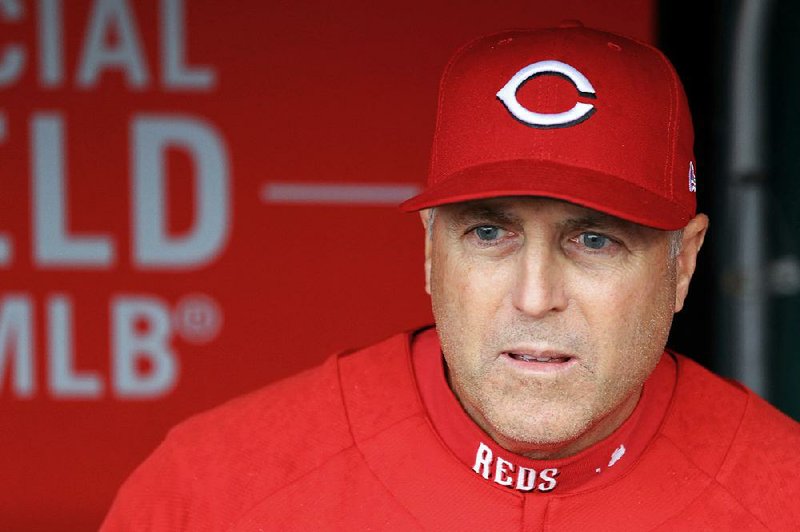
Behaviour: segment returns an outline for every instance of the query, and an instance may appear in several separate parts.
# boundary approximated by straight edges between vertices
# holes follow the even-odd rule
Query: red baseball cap
[[[502,196],[541,196],[561,199],[644,225],[667,230],[683,228],[696,212],[692,121],[683,87],[673,67],[660,51],[649,45],[629,38],[576,25],[549,29],[509,31],[477,39],[458,50],[442,76],[429,177],[425,191],[401,204],[402,210],[413,211],[444,204]]]

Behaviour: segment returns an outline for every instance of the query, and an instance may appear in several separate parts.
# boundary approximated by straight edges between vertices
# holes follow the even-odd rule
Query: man
[[[460,49],[443,74],[428,189],[403,205],[406,210],[420,210],[426,232],[425,271],[437,326],[396,336],[366,349],[330,358],[324,365],[182,423],[125,484],[103,526],[107,530],[315,530],[319,529],[438,530],[788,530],[800,528],[799,426],[744,388],[713,375],[682,356],[664,350],[673,314],[682,308],[708,224],[707,216],[695,213],[696,180],[691,118],[680,82],[668,61],[654,48],[613,34],[573,26],[547,30],[506,32],[477,40]]]

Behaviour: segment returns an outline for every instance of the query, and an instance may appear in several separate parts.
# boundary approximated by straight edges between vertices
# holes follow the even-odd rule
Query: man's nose
[[[515,274],[516,278],[513,286],[512,301],[515,307],[521,312],[533,317],[543,317],[552,312],[557,312],[565,309],[568,301],[565,289],[564,265],[559,261],[557,252],[542,242],[534,245],[526,246],[524,252],[520,254]]]

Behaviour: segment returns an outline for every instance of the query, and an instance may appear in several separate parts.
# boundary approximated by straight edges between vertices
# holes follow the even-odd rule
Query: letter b
[[[112,303],[113,381],[116,394],[123,398],[154,398],[164,395],[175,385],[179,371],[177,358],[170,348],[170,316],[165,304],[155,298],[137,297],[115,298]],[[151,369],[144,375],[137,371],[138,360],[147,360]],[[147,325],[143,330],[136,330],[139,323]]]

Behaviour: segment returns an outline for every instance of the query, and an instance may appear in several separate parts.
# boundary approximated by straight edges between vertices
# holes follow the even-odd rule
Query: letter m
[[[5,380],[5,369],[13,364],[13,373],[11,377],[11,388],[18,397],[31,397],[35,391],[33,350],[32,317],[32,305],[29,298],[22,296],[8,296],[0,299],[0,387]]]

